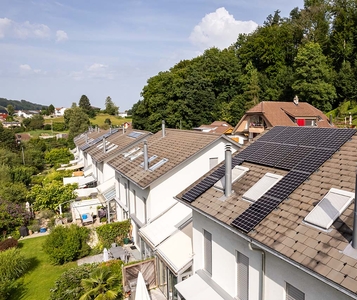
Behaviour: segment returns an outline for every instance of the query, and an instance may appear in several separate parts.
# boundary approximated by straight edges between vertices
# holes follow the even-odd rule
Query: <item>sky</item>
[[[16,100],[24,99],[31,102],[46,105],[52,104],[56,107],[70,107],[73,102],[77,103],[83,93],[87,96],[93,106],[104,108],[106,96],[110,96],[121,112],[130,109],[134,103],[141,99],[140,94],[148,79],[162,71],[167,70],[183,59],[190,59],[199,55],[206,49],[212,47],[225,48],[235,42],[239,33],[251,33],[257,26],[262,25],[268,15],[279,9],[282,17],[287,17],[292,9],[296,7],[303,8],[303,0],[163,0],[0,0],[0,97]]]

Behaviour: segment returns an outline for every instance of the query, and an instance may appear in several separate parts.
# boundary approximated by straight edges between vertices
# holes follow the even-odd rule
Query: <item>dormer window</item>
[[[331,188],[327,194],[324,197],[312,210],[305,218],[304,221],[309,224],[320,228],[327,231],[334,222],[341,214],[351,203],[354,199],[354,193],[342,190]]]

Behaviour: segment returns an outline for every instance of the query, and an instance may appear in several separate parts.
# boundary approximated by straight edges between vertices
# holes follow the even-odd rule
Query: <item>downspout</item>
[[[265,282],[266,264],[266,255],[265,251],[259,248],[254,247],[251,242],[250,244],[249,242],[249,249],[253,251],[256,251],[261,252],[262,258],[262,268],[260,284],[260,300],[264,300],[265,298]]]

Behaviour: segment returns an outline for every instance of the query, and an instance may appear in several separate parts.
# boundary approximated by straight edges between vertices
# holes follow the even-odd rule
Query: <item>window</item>
[[[286,300],[305,300],[305,294],[293,286],[288,283],[286,283]]]
[[[216,166],[218,165],[218,157],[214,157],[216,158],[210,158],[209,161],[209,168],[212,169]]]
[[[212,275],[212,235],[208,231],[204,230],[204,268],[208,273]]]
[[[246,200],[254,202],[256,201],[263,195],[280,180],[281,180],[283,176],[278,175],[270,173],[267,173],[256,183],[243,195],[243,199]]]
[[[248,170],[249,172],[249,168],[240,166],[235,166],[232,170],[232,183],[233,183],[242,177]],[[225,186],[225,176],[224,176],[213,186],[216,188],[222,190],[224,190]]]
[[[237,295],[239,300],[248,300],[249,298],[249,258],[241,253],[237,251]]]
[[[340,215],[350,204],[354,198],[354,193],[332,188],[330,190],[324,197],[312,210],[304,219],[305,222],[321,228],[327,230]]]

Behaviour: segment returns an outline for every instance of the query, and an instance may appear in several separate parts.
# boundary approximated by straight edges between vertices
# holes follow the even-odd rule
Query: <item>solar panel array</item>
[[[250,231],[284,200],[335,152],[355,134],[356,130],[350,129],[316,128],[306,127],[292,127],[276,126],[252,144],[232,157],[232,168],[239,165],[245,161],[287,170],[290,172],[239,216],[231,223],[236,227],[246,232]],[[183,194],[182,198],[191,203],[216,183],[220,179],[225,175],[225,164],[191,188],[190,190]]]
[[[113,129],[109,132],[104,134],[99,137],[95,138],[97,139],[91,139],[93,140],[89,141],[80,147],[81,150],[84,151],[91,147],[92,146],[96,144],[104,138],[106,138],[117,132],[118,132],[119,129],[117,128],[115,129]]]

